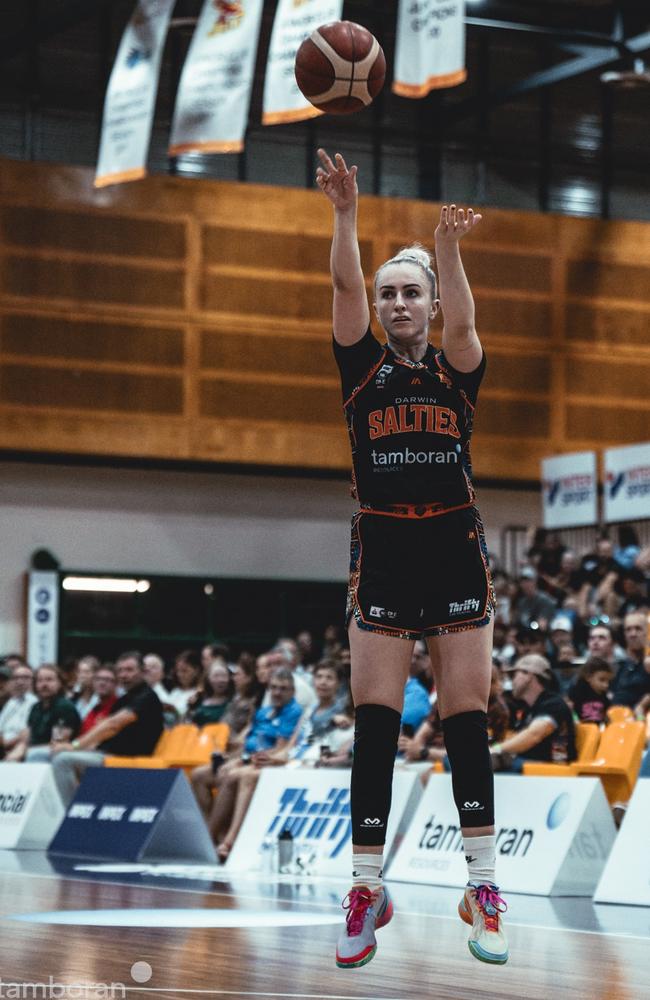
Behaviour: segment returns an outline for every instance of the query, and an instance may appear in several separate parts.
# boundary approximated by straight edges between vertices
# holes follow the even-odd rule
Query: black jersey
[[[353,474],[353,492],[364,509],[413,517],[428,516],[474,503],[469,448],[475,403],[485,368],[485,354],[477,369],[470,373],[457,372],[449,363],[442,352],[429,344],[421,362],[411,362],[398,357],[388,345],[381,345],[369,330],[357,344],[345,347],[334,341],[334,353],[341,375],[345,413],[352,446]]]

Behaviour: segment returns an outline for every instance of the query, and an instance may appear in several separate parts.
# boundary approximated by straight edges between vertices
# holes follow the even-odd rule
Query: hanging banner
[[[294,73],[295,56],[300,45],[318,26],[341,19],[343,0],[279,0],[273,27],[266,69],[263,105],[262,124],[269,125],[302,120],[314,117],[323,113],[308,102],[297,86]]]
[[[264,0],[205,0],[182,71],[174,113],[169,151],[170,156],[191,152],[214,152],[229,153],[242,151],[254,76],[257,46]]]
[[[123,34],[109,82],[104,107],[99,155],[94,186],[99,187],[139,179],[146,175],[146,165],[156,100],[161,60],[169,23],[175,0],[139,0],[136,9]]]
[[[605,497],[604,520],[609,523],[629,520],[646,519],[650,516],[650,442],[636,445],[607,449],[604,454]]]
[[[398,11],[393,92],[403,97],[418,98],[426,96],[431,90],[454,86],[464,82],[467,75],[465,67],[465,0],[399,0]]]
[[[596,453],[592,451],[582,452],[556,456],[542,460],[543,524],[545,528],[558,528],[597,524],[597,472]]]
[[[59,600],[59,577],[56,571],[33,571],[28,574],[27,624],[27,661],[33,670],[45,663],[50,664],[58,662]]]

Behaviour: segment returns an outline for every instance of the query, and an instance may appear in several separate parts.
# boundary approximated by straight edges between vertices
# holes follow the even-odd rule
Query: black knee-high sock
[[[355,709],[355,736],[351,783],[351,808],[353,843],[364,846],[379,846],[384,845],[392,792],[392,779],[401,719],[400,713],[384,705],[364,704]]]
[[[494,782],[491,757],[488,740],[487,715],[484,711],[472,711],[457,714],[444,719],[442,723],[445,745],[451,768],[454,799],[459,813],[461,826],[466,827],[492,826],[494,822]]]

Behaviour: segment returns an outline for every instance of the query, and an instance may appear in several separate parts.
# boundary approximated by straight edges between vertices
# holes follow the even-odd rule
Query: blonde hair
[[[381,271],[388,265],[400,263],[416,264],[424,271],[430,286],[432,300],[437,299],[437,282],[435,274],[432,268],[433,257],[429,250],[420,243],[416,242],[412,244],[401,248],[394,257],[384,262],[377,270],[374,277],[374,287],[376,296],[378,277]]]

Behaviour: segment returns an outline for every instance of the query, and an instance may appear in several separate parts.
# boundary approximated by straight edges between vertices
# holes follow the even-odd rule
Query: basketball
[[[385,80],[386,66],[384,53],[376,38],[365,27],[350,21],[338,21],[319,26],[303,41],[296,54],[295,67],[296,82],[303,95],[318,109],[331,114],[347,114],[359,111],[370,104],[380,91]]]

